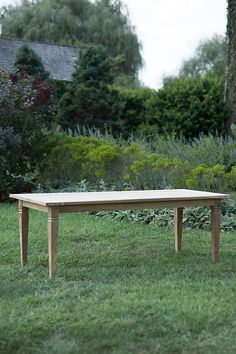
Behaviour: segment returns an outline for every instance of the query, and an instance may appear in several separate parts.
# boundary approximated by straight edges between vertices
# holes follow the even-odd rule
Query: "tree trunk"
[[[232,124],[236,124],[236,0],[228,0],[227,31],[227,51],[226,62],[225,85],[225,99],[228,111],[228,115],[225,126],[227,135],[232,133]]]

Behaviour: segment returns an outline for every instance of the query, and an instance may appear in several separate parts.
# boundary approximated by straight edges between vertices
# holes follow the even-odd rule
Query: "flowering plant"
[[[31,172],[34,163],[41,157],[37,155],[37,147],[44,138],[46,129],[49,128],[52,121],[54,109],[52,102],[53,91],[53,87],[47,83],[41,81],[40,76],[32,77],[28,76],[25,71],[11,73],[0,69],[0,169],[0,200],[2,200],[4,195],[12,191],[19,191],[23,188],[23,183],[24,177],[27,172]]]

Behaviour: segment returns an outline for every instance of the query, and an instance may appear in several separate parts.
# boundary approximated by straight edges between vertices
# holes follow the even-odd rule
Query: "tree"
[[[103,47],[99,46],[90,45],[80,51],[80,55],[79,62],[77,62],[76,70],[73,77],[73,81],[70,90],[64,94],[59,102],[58,121],[62,126],[64,128],[76,129],[78,125],[93,126],[104,129],[104,126],[111,127],[114,131],[118,131],[121,123],[120,118],[122,107],[122,103],[118,91],[110,86],[113,80],[112,73],[112,61]]]
[[[40,75],[43,80],[48,79],[50,75],[46,71],[43,65],[41,57],[36,53],[27,45],[25,44],[20,47],[17,52],[14,66],[16,70],[22,70],[26,72],[27,74],[31,76]]]
[[[131,75],[134,80],[142,64],[142,60],[140,52],[140,43],[134,30],[129,20],[128,14],[120,0],[98,0],[94,2],[87,0],[39,0],[35,2],[24,0],[20,6],[6,7],[3,9],[1,22],[2,26],[2,32],[4,36],[12,36],[26,40],[41,41],[45,41],[53,43],[77,45],[92,43],[104,46],[112,57],[122,56],[123,60],[120,66],[119,75]]]
[[[210,39],[200,42],[199,46],[196,49],[193,57],[189,59],[184,61],[180,69],[179,74],[180,77],[205,76],[205,75],[224,76],[225,66],[226,42],[224,36],[215,35]]]
[[[232,126],[236,124],[236,4],[234,0],[228,0],[228,8],[227,39],[227,53],[226,66],[225,89],[225,98],[228,111],[228,115],[226,123],[226,131],[230,135]]]

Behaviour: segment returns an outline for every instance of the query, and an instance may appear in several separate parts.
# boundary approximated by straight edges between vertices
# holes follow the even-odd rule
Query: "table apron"
[[[45,212],[48,212],[48,208],[47,206],[39,205],[41,204],[37,204],[30,202],[24,201],[22,202],[24,207],[37,210]]]
[[[173,208],[197,206],[204,206],[209,207],[217,205],[221,202],[214,200],[196,200],[192,201],[188,200],[189,201],[169,201],[147,202],[137,202],[115,203],[111,203],[84,205],[69,205],[59,206],[59,213],[74,212],[78,211],[83,212],[101,211],[122,210],[145,209],[168,208]]]
[[[153,201],[136,202],[132,201],[119,203],[101,203],[73,205],[57,205],[45,206],[31,202],[23,201],[23,207],[30,208],[42,211],[47,212],[49,208],[59,208],[59,213],[74,212],[87,212],[119,210],[140,209],[145,209],[168,208],[179,208],[197,206],[204,206],[208,207],[215,206],[220,204],[220,200],[216,199],[203,200],[199,200],[186,200],[180,201],[176,200],[164,201],[157,201],[151,202]]]

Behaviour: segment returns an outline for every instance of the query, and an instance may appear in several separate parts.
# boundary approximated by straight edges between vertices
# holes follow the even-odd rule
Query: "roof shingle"
[[[56,80],[71,81],[74,70],[75,62],[78,58],[79,50],[77,47],[57,45],[58,44],[50,44],[34,42],[20,40],[2,37],[0,35],[0,68],[5,69],[11,71],[14,69],[14,65],[17,51],[20,46],[26,44],[40,56],[42,60],[45,70],[49,72],[51,77]]]

